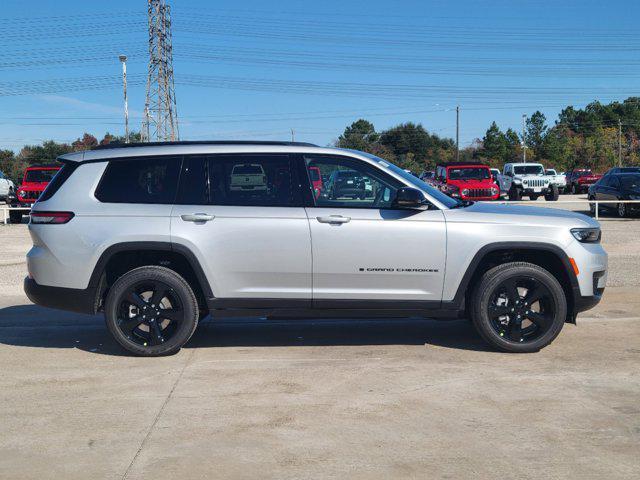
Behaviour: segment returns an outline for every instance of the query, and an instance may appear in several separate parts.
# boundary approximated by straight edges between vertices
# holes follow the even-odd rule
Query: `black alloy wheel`
[[[197,326],[199,311],[198,303],[190,286],[179,274],[165,267],[147,266],[134,269],[120,277],[110,289],[105,304],[105,317],[108,328],[118,343],[132,353],[145,356],[158,356],[177,352],[189,339]]]
[[[556,308],[554,299],[550,291],[546,286],[530,276],[518,276],[507,279],[495,288],[488,306],[488,313],[492,326],[499,336],[513,342],[523,343],[534,341],[547,333],[553,323]]]
[[[627,216],[627,208],[625,203],[618,203],[617,207],[617,211],[618,217],[623,218]]]
[[[163,344],[175,334],[184,320],[184,312],[179,298],[170,286],[162,282],[156,281],[143,281],[130,287],[121,302],[118,311],[118,327],[127,338],[141,346],[153,346]]]
[[[469,312],[476,328],[485,341],[499,350],[507,352],[529,353],[537,351],[551,343],[561,331],[567,316],[567,303],[564,291],[557,279],[548,271],[537,265],[525,262],[511,262],[494,267],[483,274],[477,283],[470,301]]]

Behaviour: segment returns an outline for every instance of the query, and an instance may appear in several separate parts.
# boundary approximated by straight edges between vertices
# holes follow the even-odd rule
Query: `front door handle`
[[[351,219],[350,217],[346,217],[341,215],[328,215],[330,216],[317,217],[317,221],[321,223],[335,224],[339,224],[348,223]]]
[[[181,219],[184,221],[189,222],[207,222],[213,220],[216,216],[203,213],[196,213],[192,214],[187,214],[181,215]]]

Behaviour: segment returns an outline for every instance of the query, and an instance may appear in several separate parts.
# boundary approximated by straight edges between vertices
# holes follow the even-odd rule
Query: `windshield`
[[[49,169],[45,170],[30,170],[26,171],[24,181],[26,182],[39,183],[50,182],[54,175],[57,173],[58,169]]]
[[[239,165],[241,166],[236,165],[233,169],[232,174],[241,175],[254,175],[263,173],[261,167],[258,165]]]
[[[640,190],[640,175],[633,175],[625,174],[624,176],[620,176],[620,181],[622,185],[625,189],[636,190]]]
[[[523,166],[514,166],[514,173],[517,175],[542,175],[544,172],[542,165],[525,165]]]
[[[552,169],[548,169],[547,171],[546,169],[546,174],[549,175],[557,175],[557,172],[556,171]]]
[[[592,175],[592,174],[591,170],[581,170],[576,172],[577,176],[580,177]]]
[[[490,173],[489,169],[485,168],[477,167],[471,168],[451,168],[448,170],[449,180],[461,180],[478,179],[476,180],[489,179],[490,177]]]
[[[640,173],[640,167],[620,167],[619,170],[620,172],[629,173]],[[1,176],[1,172],[0,174]]]
[[[448,196],[411,174],[406,172],[397,166],[389,162],[374,155],[360,151],[356,151],[357,154],[363,155],[379,163],[378,165],[391,171],[405,180],[410,184],[427,193],[432,197],[448,208],[453,208],[463,204],[462,203]]]

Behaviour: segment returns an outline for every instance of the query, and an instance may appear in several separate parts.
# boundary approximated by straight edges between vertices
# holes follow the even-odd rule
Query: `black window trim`
[[[298,175],[302,178],[306,178],[307,186],[300,185],[305,203],[305,208],[323,208],[328,209],[332,208],[339,209],[368,210],[405,211],[408,209],[388,207],[387,208],[379,207],[345,206],[317,206],[313,197],[312,190],[312,183],[309,177],[306,166],[305,156],[325,157],[331,157],[339,159],[345,159],[351,162],[362,163],[377,170],[382,176],[388,178],[404,187],[408,187],[405,183],[389,174],[382,169],[364,160],[346,155],[318,153],[319,152],[310,152],[304,153],[296,154],[298,166]],[[430,210],[439,210],[439,208],[429,200]]]

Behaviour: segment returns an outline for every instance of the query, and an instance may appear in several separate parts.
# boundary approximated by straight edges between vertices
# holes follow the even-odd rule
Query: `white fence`
[[[594,215],[596,219],[599,219],[599,206],[603,204],[613,204],[617,207],[618,204],[640,204],[640,200],[591,200],[585,199],[583,200],[564,200],[540,202],[536,201],[522,201],[500,200],[482,203],[498,203],[507,205],[512,204],[520,204],[532,206],[552,206],[558,204],[586,204],[585,210],[590,210],[591,205],[595,205],[595,210]]]
[[[547,201],[543,202],[535,201],[522,201],[498,200],[484,203],[496,203],[508,205],[513,204],[517,204],[533,206],[551,206],[559,204],[586,204],[585,210],[589,210],[591,204],[595,204],[595,218],[599,220],[599,206],[603,204],[615,204],[616,206],[619,204],[640,204],[640,200],[588,200],[569,200]],[[11,207],[5,206],[1,208],[3,212],[3,223],[6,225],[9,221],[9,211],[19,211],[30,212],[30,207]]]

